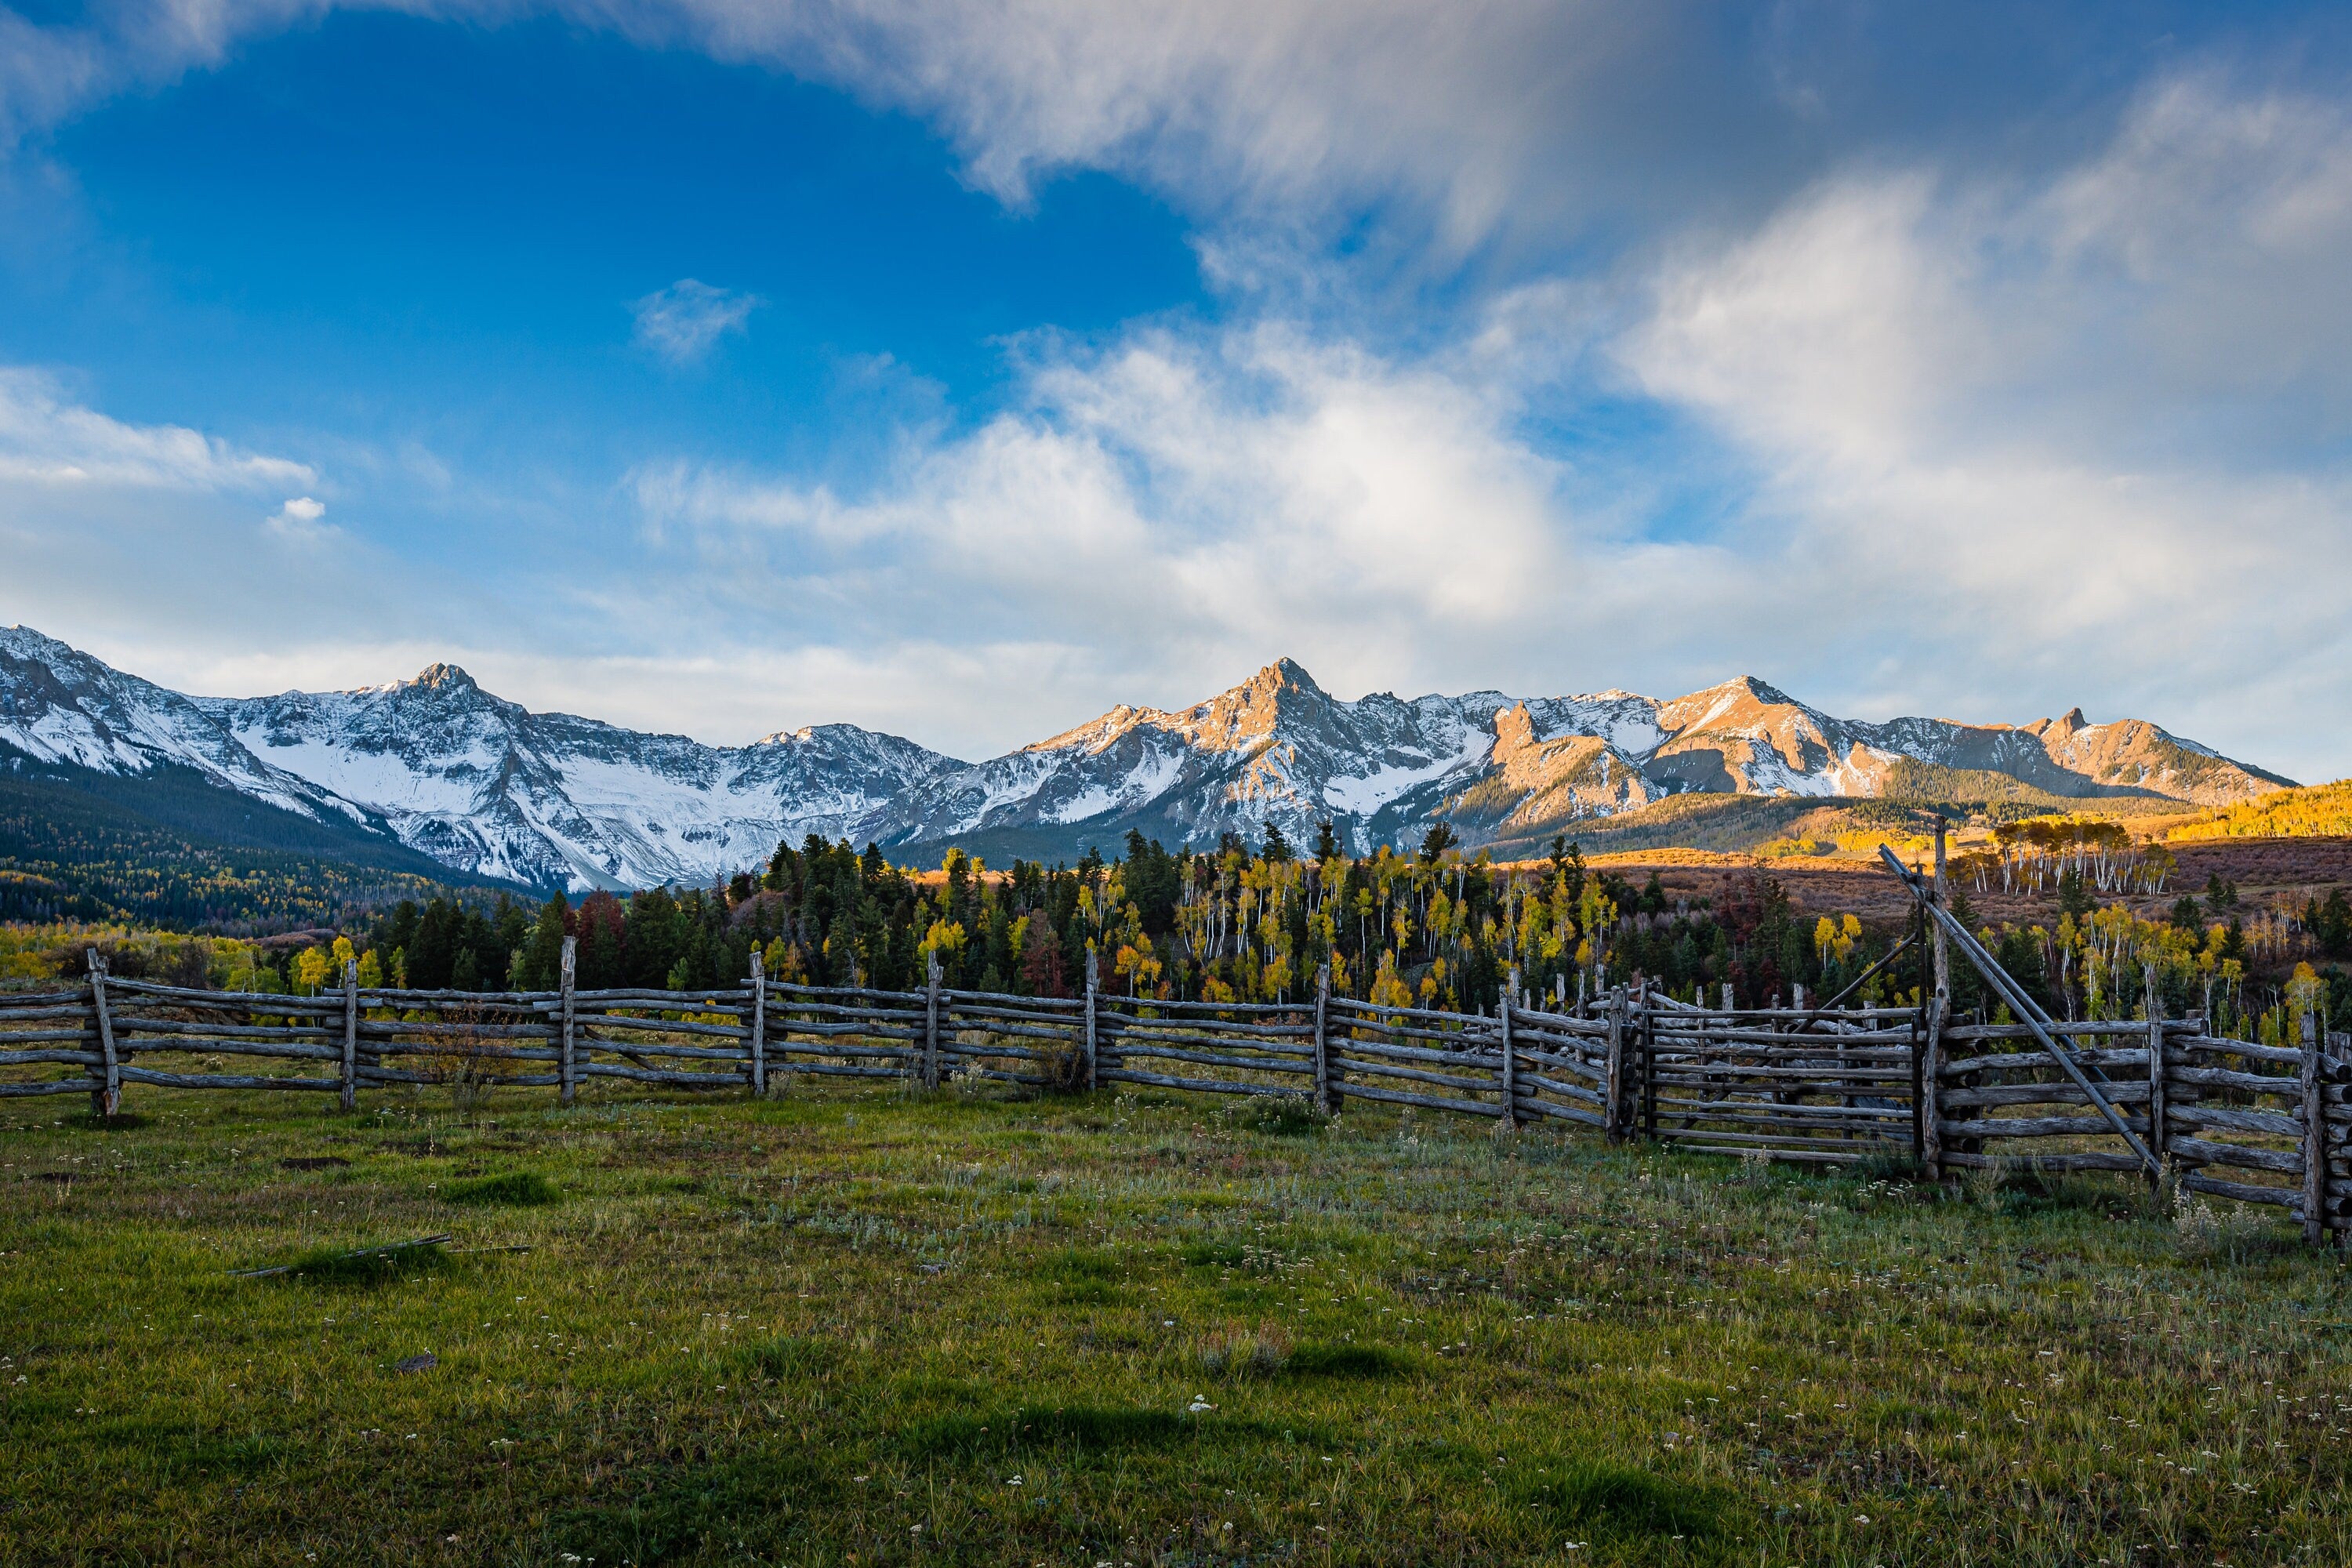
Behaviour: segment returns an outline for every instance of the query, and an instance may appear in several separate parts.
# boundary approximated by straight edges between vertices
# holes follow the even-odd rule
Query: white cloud
[[[265,520],[265,525],[273,534],[290,542],[315,545],[338,533],[339,530],[320,522],[326,510],[324,504],[312,498],[305,496],[287,499],[277,512]]]
[[[707,355],[722,335],[744,331],[750,316],[761,301],[755,296],[707,285],[694,279],[683,279],[633,303],[636,342],[676,364],[690,363]]]
[[[69,400],[53,377],[37,370],[0,366],[0,479],[55,486],[125,486],[215,491],[313,485],[318,476],[306,465],[289,459],[245,452],[222,440],[180,426],[131,426]]]
[[[2340,601],[2352,574],[2352,476],[2340,458],[2344,412],[2352,406],[2352,301],[2330,279],[2352,227],[2352,118],[2341,105],[2272,95],[2236,96],[2210,78],[2161,83],[2137,102],[2108,146],[2042,184],[1951,180],[1924,172],[1860,174],[1824,183],[1737,245],[1685,254],[1661,274],[1651,315],[1617,350],[1645,392],[1698,413],[1750,457],[1761,474],[1749,525],[1811,584],[1805,600],[1902,651],[1875,675],[1887,694],[1981,712],[2025,693],[2075,689],[2285,768],[2331,773],[2352,763],[2336,735],[2308,720],[2352,702]]]
[[[1063,689],[1011,700],[1032,712],[991,716],[999,745],[1031,737],[1013,725],[1075,722],[1090,700],[1188,700],[1286,651],[1340,685],[1409,682],[1436,666],[1466,672],[1554,596],[1574,557],[1557,514],[1556,468],[1501,431],[1507,412],[1445,377],[1271,328],[1199,338],[1141,331],[1105,352],[1042,352],[1029,372],[1026,404],[971,433],[917,450],[890,481],[858,498],[689,462],[657,465],[632,477],[655,533],[751,604],[790,604],[803,633],[838,647],[994,646],[1013,628],[1024,647],[1057,647]]]

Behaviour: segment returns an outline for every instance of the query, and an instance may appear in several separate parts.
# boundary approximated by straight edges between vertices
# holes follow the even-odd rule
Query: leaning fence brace
[[[338,987],[311,997],[189,990],[112,974],[95,952],[79,984],[0,995],[0,1098],[88,1095],[100,1114],[119,1113],[125,1090],[155,1088],[334,1093],[347,1109],[364,1092],[418,1084],[555,1089],[565,1104],[597,1080],[669,1090],[789,1092],[795,1079],[848,1078],[924,1085],[978,1078],[1033,1086],[1290,1096],[1336,1115],[1353,1101],[1479,1117],[1508,1128],[1549,1121],[1701,1152],[1820,1163],[1916,1163],[1935,1176],[1972,1168],[2143,1171],[2151,1153],[2192,1194],[2282,1207],[2315,1237],[2352,1229],[2352,1040],[2301,1019],[2299,1045],[2280,1047],[2209,1036],[2200,1016],[2074,1023],[1958,1021],[1940,984],[1916,1006],[1715,1007],[1674,1001],[1643,985],[1612,987],[1594,1008],[1559,994],[1530,1006],[1512,984],[1491,1016],[1373,1004],[1331,994],[1327,973],[1297,1003],[1191,1003],[1120,997],[1089,978],[1081,996],[1055,998],[950,990],[932,970],[919,992],[798,985],[762,976],[740,985],[695,991],[577,988],[570,942],[555,992],[478,994],[362,987],[348,964]]]

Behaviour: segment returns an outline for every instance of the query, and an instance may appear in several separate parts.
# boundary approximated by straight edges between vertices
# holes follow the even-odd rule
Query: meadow
[[[607,1099],[564,1109],[520,1093],[458,1110],[435,1090],[342,1114],[258,1095],[155,1093],[116,1125],[15,1101],[0,1110],[0,1561],[13,1563],[1206,1563],[2192,1564],[2350,1562],[2347,1272],[2265,1215],[2188,1205],[2118,1179],[1982,1179],[1939,1195],[1892,1170],[1822,1173],[1357,1107],[1331,1124],[1296,1110],[1149,1093],[1039,1099],[969,1087],[927,1095],[793,1089],[771,1099]],[[446,1243],[352,1258],[353,1249],[442,1235]]]

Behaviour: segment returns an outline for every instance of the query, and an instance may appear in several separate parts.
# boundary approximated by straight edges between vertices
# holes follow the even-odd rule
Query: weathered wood
[[[926,954],[926,985],[922,1083],[928,1089],[937,1089],[940,1082],[940,1038],[942,973],[936,951]]]
[[[1610,1142],[1622,1142],[1624,1136],[1624,1038],[1626,1019],[1622,986],[1612,989],[1609,1003],[1604,1088],[1607,1138]]]
[[[1086,992],[1083,1022],[1083,1060],[1087,1088],[1094,1088],[1097,1079],[1099,1044],[1097,1027],[1097,958],[1094,951],[1088,950],[1085,965]]]
[[[2090,1104],[2081,1089],[2067,1080],[1999,1084],[1944,1089],[1939,1103],[1949,1109],[1974,1109],[2028,1104]],[[2120,1082],[2105,1087],[2106,1098],[2117,1105],[2144,1103],[2149,1096],[2147,1084]]]
[[[340,1078],[278,1078],[205,1074],[177,1074],[133,1066],[123,1066],[119,1068],[119,1081],[130,1081],[159,1087],[202,1089],[274,1089],[336,1091],[341,1087]]]
[[[2297,1139],[2304,1137],[2306,1129],[2301,1114],[2254,1110],[2196,1102],[2167,1109],[2167,1123],[2175,1129],[2207,1130]]]
[[[1341,1105],[1332,1065],[1328,1036],[1328,1016],[1330,998],[1330,970],[1328,963],[1318,967],[1312,1037],[1314,1096],[1318,1112],[1328,1117],[1339,1115]]]
[[[2103,1135],[2113,1130],[2105,1117],[2085,1117],[1986,1118],[1940,1123],[1940,1130],[1947,1138],[1977,1141],[1991,1139]],[[2136,1132],[2146,1130],[2144,1118],[2126,1118]]]
[[[1221,1026],[1190,1023],[1183,1029],[1104,1029],[1099,1026],[1108,1020],[1098,1016],[1097,1023],[1102,1052],[1113,1056],[1135,1044],[1160,1043],[1258,1051],[1311,1062],[1314,1054],[1311,1041],[1293,1042],[1271,1039],[1256,1035],[1231,1035],[1223,1033]],[[1056,1037],[1069,1038],[1066,1026]],[[1218,1033],[1199,1032],[1205,1028],[1219,1029]]]
[[[1098,1034],[1108,1037],[1163,1032],[1204,1036],[1209,1034],[1236,1039],[1297,1042],[1302,1052],[1310,1049],[1314,1033],[1313,1024],[1253,1024],[1181,1015],[1161,1017],[1145,1017],[1117,1012],[1110,1005],[1112,999],[1107,998],[1096,1019]]]
[[[346,1112],[356,1110],[358,1047],[359,992],[356,959],[347,959],[344,971],[340,1107]]]
[[[0,1084],[0,1098],[40,1097],[58,1094],[73,1093],[77,1094],[92,1092],[92,1084],[102,1080],[92,1078],[70,1079],[44,1082]]]
[[[2326,1238],[2326,1130],[2317,1070],[2321,1052],[2313,1014],[2305,1009],[2299,1016],[2299,1032],[2302,1049],[2301,1076],[2303,1127],[2303,1220],[2305,1243],[2317,1246]]]
[[[2007,1002],[2014,1014],[2035,1030],[2037,1040],[2088,1095],[2113,1129],[2152,1172],[2160,1173],[2160,1163],[2137,1135],[2093,1085],[2080,1065],[2051,1037],[2049,1023],[2042,1010],[1943,906],[1939,890],[1925,906],[1929,916],[1971,962],[1986,983]],[[1885,863],[1903,880],[1918,891],[1918,879],[1903,868],[1891,850],[1882,844],[1879,850]]]
[[[1601,1093],[1593,1088],[1559,1080],[1538,1074],[1523,1072],[1517,1076],[1518,1100],[1523,1106],[1533,1101],[1539,1092],[1555,1094],[1599,1108],[1602,1102]]]
[[[579,1078],[576,1047],[576,936],[567,934],[562,939],[561,953],[559,1001],[560,1103],[566,1106],[574,1103]]]
[[[2254,1074],[2223,1068],[2172,1068],[2167,1074],[2169,1084],[2199,1088],[2232,1089],[2250,1094],[2295,1098],[2299,1102],[2305,1093],[2300,1076]]]
[[[0,1067],[16,1067],[39,1065],[67,1065],[102,1068],[102,1058],[98,1052],[90,1050],[43,1049],[0,1049]]]
[[[1598,1129],[1602,1127],[1604,1120],[1599,1111],[1576,1106],[1566,1106],[1523,1096],[1518,1103],[1521,1114],[1534,1114],[1568,1121],[1583,1126]]]
[[[1352,1097],[1385,1102],[1472,1115],[1492,1116],[1500,1115],[1500,1108],[1491,1104],[1444,1099],[1390,1089],[1359,1082],[1350,1084],[1348,1091]]]
[[[2300,1212],[2304,1194],[2298,1187],[2273,1186],[2235,1182],[2192,1173],[2180,1177],[2180,1185],[2189,1191],[2246,1202],[2278,1205]]]
[[[2299,1177],[2304,1173],[2301,1150],[2292,1152],[2261,1149],[2178,1135],[2173,1141],[2173,1152],[2181,1163],[2189,1164],[2223,1164],[2267,1171]]]
[[[2147,1094],[2148,1142],[2160,1157],[2168,1158],[2168,1131],[2165,1091],[2165,1026],[2161,994],[2155,963],[2148,961],[2142,965],[2147,1030]]]
[[[107,997],[108,963],[94,946],[86,950],[90,988],[90,996],[101,1056],[100,1080],[92,1094],[92,1113],[101,1118],[111,1117],[119,1111],[122,1078]]]
[[[1444,1066],[1469,1066],[1481,1064],[1491,1059],[1491,1052],[1456,1051],[1391,1044],[1384,1041],[1344,1039],[1334,1043],[1332,1049],[1333,1059],[1340,1064],[1351,1059],[1381,1059],[1422,1062]]]
[[[1515,964],[1507,972],[1502,1001],[1497,1009],[1496,1025],[1500,1059],[1497,1065],[1497,1083],[1503,1105],[1502,1127],[1515,1132],[1520,1126],[1517,1106],[1517,1057],[1513,1043],[1511,1016],[1519,988],[1519,972]]]
[[[764,973],[764,953],[755,942],[749,955],[751,971],[751,1016],[748,1051],[751,1088],[754,1098],[764,1098],[766,1091],[766,1040],[765,1021],[767,994]]]

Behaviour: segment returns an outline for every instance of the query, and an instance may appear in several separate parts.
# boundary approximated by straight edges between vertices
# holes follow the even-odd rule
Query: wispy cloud
[[[676,365],[690,363],[704,358],[725,334],[746,331],[749,318],[762,301],[755,295],[710,286],[689,277],[640,299],[633,303],[636,342]]]
[[[319,477],[308,465],[286,458],[248,452],[192,428],[169,425],[141,426],[118,421],[71,400],[53,377],[35,369],[0,367],[0,479],[61,486],[126,486],[220,491],[310,487]]]

